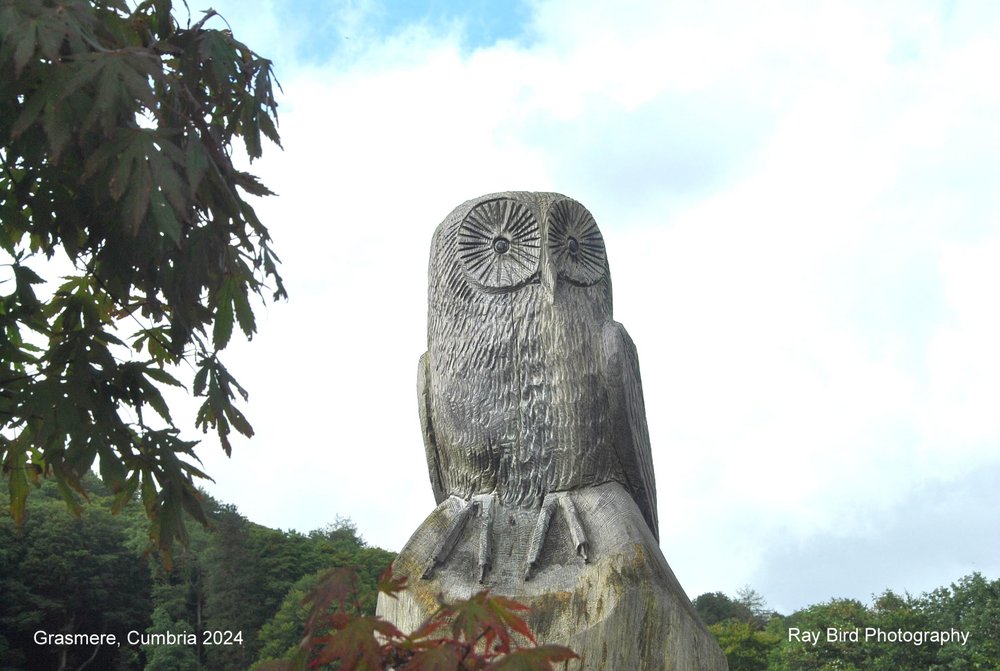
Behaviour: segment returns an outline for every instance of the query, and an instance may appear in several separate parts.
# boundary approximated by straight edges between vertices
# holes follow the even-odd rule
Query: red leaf
[[[466,652],[457,644],[453,642],[441,641],[431,648],[421,651],[414,655],[406,665],[402,667],[401,671],[456,671],[460,669],[462,660]]]
[[[428,643],[434,643],[434,641],[428,641],[429,637],[439,629],[443,627],[447,624],[442,616],[436,616],[427,620],[408,636],[407,640],[412,643],[415,647],[419,647]]]
[[[303,599],[302,604],[306,606],[311,606],[307,627],[307,633],[315,630],[318,620],[324,617],[331,606],[335,603],[340,610],[344,611],[349,600],[353,600],[357,592],[357,577],[353,570],[345,568],[336,568],[325,573]]]
[[[393,572],[393,568],[391,564],[379,575],[377,582],[377,587],[378,591],[394,598],[396,598],[397,593],[405,590],[407,586],[407,576],[396,577]]]
[[[400,632],[392,625],[376,617],[349,617],[343,627],[330,635],[312,639],[313,644],[320,646],[310,664],[310,668],[317,668],[335,661],[340,661],[340,669],[351,669],[357,671],[379,671],[383,670],[381,645],[376,637],[376,633],[386,637],[402,636]]]
[[[454,615],[452,627],[453,636],[457,639],[462,638],[471,643],[481,639],[487,650],[494,650],[502,655],[510,652],[512,643],[511,630],[521,634],[533,644],[536,642],[527,624],[521,618],[514,614],[513,610],[528,610],[528,607],[513,600],[502,597],[491,597],[488,591],[483,591],[464,601],[459,601],[455,605],[442,609],[442,615]]]
[[[556,645],[544,645],[534,648],[519,649],[492,663],[486,667],[486,671],[554,671],[551,664],[579,658],[574,652],[568,648]]]

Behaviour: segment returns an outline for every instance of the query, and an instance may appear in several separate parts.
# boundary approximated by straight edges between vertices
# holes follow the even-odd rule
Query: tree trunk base
[[[536,561],[532,565],[540,508],[528,508],[492,501],[476,504],[451,496],[432,512],[407,543],[394,564],[395,574],[409,577],[409,588],[395,599],[379,594],[377,613],[403,631],[412,631],[435,612],[441,603],[465,599],[484,589],[516,600],[533,608],[526,618],[539,643],[555,643],[570,647],[582,658],[565,666],[578,671],[728,671],[727,659],[692,607],[634,502],[617,482],[568,492],[572,503],[553,512]],[[568,508],[576,513],[577,521],[564,512]],[[581,530],[587,538],[581,553]]]

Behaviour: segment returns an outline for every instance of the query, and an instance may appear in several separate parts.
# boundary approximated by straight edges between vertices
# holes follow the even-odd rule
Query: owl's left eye
[[[508,290],[521,286],[530,280],[537,272],[540,249],[539,224],[532,211],[516,200],[503,197],[482,202],[475,206],[461,223],[458,232],[458,254],[467,276],[475,283],[489,290]]]
[[[597,282],[606,274],[607,264],[605,248],[602,235],[589,211],[576,201],[569,199],[565,199],[555,203],[550,209],[548,215],[548,247],[550,255],[559,270],[560,274],[574,284],[581,286],[588,286]]]

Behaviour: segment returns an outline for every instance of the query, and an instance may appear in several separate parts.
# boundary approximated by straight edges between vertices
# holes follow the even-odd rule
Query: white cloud
[[[423,348],[427,250],[434,226],[460,201],[503,189],[559,190],[581,199],[605,231],[616,290],[616,316],[629,329],[639,349],[656,461],[665,552],[689,592],[736,589],[766,567],[769,546],[869,534],[920,486],[966,475],[984,463],[996,463],[1000,369],[995,299],[1000,254],[997,189],[1000,99],[990,70],[1000,57],[1000,21],[991,6],[956,5],[953,16],[926,5],[735,3],[637,5],[631,12],[600,4],[538,2],[526,39],[463,52],[456,27],[419,26],[384,36],[359,12],[344,60],[281,70],[283,153],[271,152],[256,168],[281,197],[261,203],[260,212],[274,234],[292,295],[288,304],[270,307],[258,339],[232,362],[250,388],[257,439],[239,445],[231,462],[207,459],[219,495],[262,524],[309,529],[348,514],[370,541],[397,550],[431,507],[413,394],[416,360]],[[260,13],[273,32],[277,14]]]

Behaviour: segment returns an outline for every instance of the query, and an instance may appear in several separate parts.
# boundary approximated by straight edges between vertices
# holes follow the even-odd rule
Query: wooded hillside
[[[363,606],[374,613],[375,581],[394,554],[366,544],[350,521],[340,519],[308,534],[272,529],[248,521],[234,507],[204,496],[212,529],[189,523],[190,546],[175,553],[173,569],[167,573],[156,555],[148,555],[148,524],[141,504],[129,504],[119,515],[111,515],[112,496],[95,476],[84,478],[92,502],[78,519],[70,515],[54,483],[46,482],[29,501],[24,528],[18,532],[5,506],[0,513],[0,651],[4,669],[124,669],[217,670],[246,669],[259,660],[282,656],[301,640],[306,612],[300,601],[321,573],[333,567],[351,567],[357,570]],[[79,635],[109,635],[120,645],[110,645],[108,639],[83,642]]]

